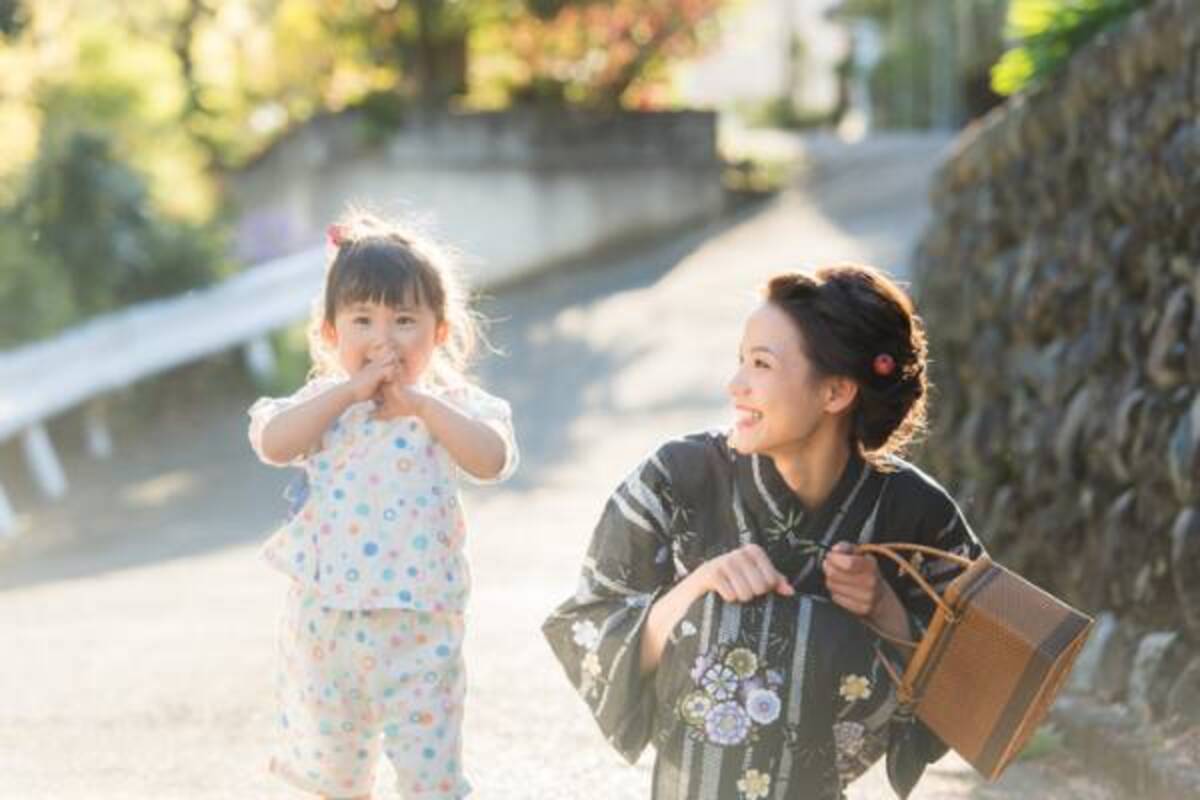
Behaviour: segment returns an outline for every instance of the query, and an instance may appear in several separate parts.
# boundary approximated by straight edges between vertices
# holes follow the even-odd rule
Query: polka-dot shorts
[[[271,763],[272,771],[298,788],[330,797],[359,797],[370,793],[381,748],[397,772],[397,789],[403,798],[458,800],[470,792],[461,764],[461,731],[465,676],[462,660],[463,618],[460,614],[435,614],[399,609],[357,611],[323,608],[316,591],[297,582],[289,592],[279,638],[280,745]]]

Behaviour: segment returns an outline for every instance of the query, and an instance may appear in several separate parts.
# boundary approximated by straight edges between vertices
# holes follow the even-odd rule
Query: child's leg
[[[271,762],[271,771],[294,786],[320,796],[338,798],[369,798],[380,744],[377,726],[362,688],[355,637],[363,623],[357,613],[322,608],[316,594],[296,584],[289,596],[279,639],[279,745]]]
[[[397,789],[405,800],[459,800],[471,791],[464,776],[461,755],[461,736],[465,675],[461,656],[463,621],[461,615],[438,615],[404,611],[395,613],[392,632],[380,654],[382,682],[378,691],[386,698],[384,706],[384,748],[397,773]]]

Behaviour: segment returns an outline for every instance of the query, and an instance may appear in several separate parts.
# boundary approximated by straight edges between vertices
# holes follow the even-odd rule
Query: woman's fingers
[[[737,602],[738,599],[736,591],[726,577],[718,573],[715,578],[715,589],[724,601],[729,602]]]
[[[764,582],[761,593],[775,591],[784,595],[791,595],[796,592],[786,577],[776,570],[766,553],[760,548],[754,545],[753,549],[747,548],[748,554],[751,559],[758,574],[762,576]]]
[[[831,596],[835,603],[857,614],[864,614],[869,612],[873,609],[878,593],[878,583],[868,582],[835,574],[827,576],[826,584]]]
[[[722,583],[732,594],[734,599],[739,602],[746,602],[773,591],[778,591],[783,594],[790,594],[795,592],[784,578],[776,571],[763,550],[755,545],[747,545],[719,558],[714,565],[714,573],[720,576]],[[723,594],[724,600],[732,599]]]
[[[753,576],[747,574],[744,565],[740,564],[733,560],[726,567],[726,576],[733,587],[738,601],[745,602],[750,600],[757,596],[755,589]]]

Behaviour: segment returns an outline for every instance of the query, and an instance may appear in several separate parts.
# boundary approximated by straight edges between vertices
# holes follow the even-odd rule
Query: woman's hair
[[[764,291],[765,299],[785,312],[799,329],[806,354],[820,376],[850,377],[858,386],[858,395],[850,415],[850,441],[873,465],[886,467],[887,457],[901,455],[907,446],[925,430],[928,384],[926,372],[927,344],[923,325],[910,298],[890,279],[877,269],[855,265],[838,265],[818,269],[814,274],[786,273],[771,278]]]
[[[468,369],[478,341],[484,341],[481,318],[470,309],[467,295],[459,280],[456,265],[450,254],[431,239],[399,223],[356,209],[329,229],[329,242],[333,250],[322,293],[316,298],[308,331],[308,341],[314,377],[335,374],[340,370],[335,353],[323,335],[323,326],[333,324],[337,311],[348,304],[365,301],[397,306],[407,302],[426,306],[434,312],[437,321],[450,324],[447,339],[435,352],[430,365],[433,381],[446,385],[462,378]]]

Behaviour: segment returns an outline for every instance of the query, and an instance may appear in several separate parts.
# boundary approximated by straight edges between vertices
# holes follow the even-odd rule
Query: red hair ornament
[[[328,226],[326,233],[327,240],[329,244],[336,248],[340,248],[347,240],[347,233],[346,229],[343,225],[333,224]]]

